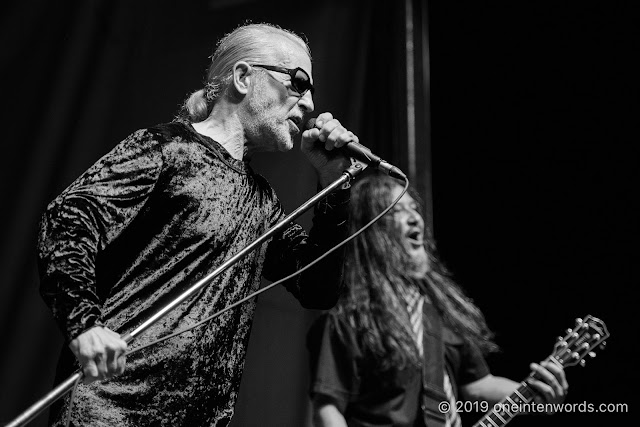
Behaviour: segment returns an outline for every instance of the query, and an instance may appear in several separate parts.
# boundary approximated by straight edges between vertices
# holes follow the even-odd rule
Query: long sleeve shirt
[[[252,171],[248,163],[231,157],[217,142],[196,132],[188,123],[174,122],[135,132],[92,166],[48,206],[42,219],[38,245],[41,293],[68,341],[95,325],[103,325],[122,334],[130,332],[162,307],[284,218],[286,214],[267,180]],[[225,313],[204,326],[130,355],[125,373],[111,380],[78,387],[72,420],[82,425],[224,425],[233,415],[255,304],[254,299]],[[142,345],[189,326],[259,289],[261,275],[272,281],[292,273],[346,237],[348,190],[339,190],[318,204],[309,236],[296,222],[220,274],[200,291],[157,322],[134,342]],[[310,270],[284,283],[287,289],[307,308],[330,308],[337,298],[341,280],[342,251],[337,251]]]

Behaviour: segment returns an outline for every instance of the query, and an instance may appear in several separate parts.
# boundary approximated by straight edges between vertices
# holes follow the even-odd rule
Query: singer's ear
[[[237,93],[244,95],[248,93],[250,85],[255,81],[252,74],[252,68],[247,62],[243,61],[239,61],[234,64],[233,71],[233,85]]]

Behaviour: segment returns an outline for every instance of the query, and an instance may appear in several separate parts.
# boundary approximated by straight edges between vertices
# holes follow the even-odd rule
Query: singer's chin
[[[292,150],[294,146],[294,136],[296,135],[289,135],[289,137],[287,138],[283,138],[283,140],[279,142],[278,147],[278,151],[282,152],[286,152]]]

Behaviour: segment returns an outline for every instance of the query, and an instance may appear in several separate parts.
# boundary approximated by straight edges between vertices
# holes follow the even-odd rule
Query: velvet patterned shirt
[[[189,123],[174,122],[136,131],[88,169],[47,207],[41,222],[38,245],[41,293],[68,341],[95,325],[103,325],[121,334],[128,333],[207,274],[263,234],[286,215],[271,186],[244,161],[236,160],[214,140],[197,133]],[[253,299],[198,328],[128,356],[125,374],[107,381],[78,386],[71,419],[75,425],[110,426],[181,425],[190,426],[227,425],[232,416],[240,382],[255,303]],[[309,236],[297,223],[290,223],[285,230],[226,270],[198,292],[144,332],[129,345],[131,349],[190,326],[260,288],[261,275],[272,281],[294,272],[346,237],[348,190],[338,190],[317,205]],[[330,308],[336,301],[340,285],[342,252],[338,250],[309,271],[285,282],[286,288],[307,308]],[[58,369],[58,380],[64,379],[78,367],[66,345]],[[51,415],[58,424],[65,418],[69,395]]]

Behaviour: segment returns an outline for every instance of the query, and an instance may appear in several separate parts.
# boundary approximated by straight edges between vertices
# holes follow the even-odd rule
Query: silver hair
[[[311,59],[310,49],[306,40],[302,36],[273,24],[265,23],[256,24],[248,23],[241,25],[220,39],[211,58],[211,63],[207,72],[205,87],[192,93],[183,104],[180,116],[187,118],[192,122],[200,122],[206,119],[210,113],[215,103],[229,86],[232,79],[232,70],[235,63],[242,60],[251,63],[270,63],[273,59],[273,52],[277,47],[274,36],[284,37],[300,45]]]

